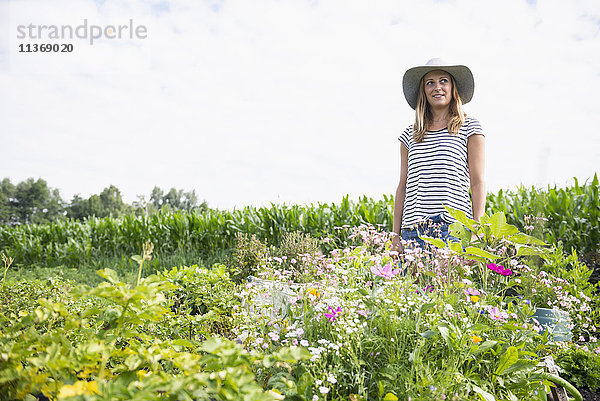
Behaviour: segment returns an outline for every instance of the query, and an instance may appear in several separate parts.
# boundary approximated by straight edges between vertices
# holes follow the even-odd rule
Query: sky
[[[502,1],[462,0],[379,1],[231,0],[222,1],[0,0],[0,177],[17,183],[30,177],[44,179],[68,201],[76,194],[87,197],[115,184],[129,204],[143,194],[147,199],[154,186],[192,190],[211,207],[227,209],[275,204],[339,202],[344,195],[380,197],[394,193],[399,179],[400,153],[399,134],[414,121],[414,112],[406,103],[402,90],[403,72],[436,57],[471,68],[475,78],[475,95],[464,110],[481,121],[486,137],[486,182],[489,192],[526,186],[569,185],[574,177],[584,181],[600,171],[600,132],[595,121],[600,109],[600,2],[594,0],[553,1],[511,0]],[[65,52],[19,52],[44,44],[59,44]]]

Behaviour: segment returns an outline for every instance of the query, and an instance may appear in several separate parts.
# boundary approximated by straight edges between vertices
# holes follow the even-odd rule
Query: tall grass
[[[229,211],[225,210],[210,209],[202,213],[174,212],[161,212],[151,215],[134,216],[130,215],[119,218],[89,218],[83,222],[73,221],[60,221],[45,225],[0,226],[0,249],[15,258],[15,266],[61,266],[74,267],[88,265],[95,260],[136,254],[146,242],[154,243],[154,255],[158,258],[170,255],[193,255],[205,258],[233,247],[236,233],[255,233],[258,238],[274,245],[279,244],[286,232],[301,231],[316,236],[337,235],[335,228],[345,225],[378,224],[387,229],[391,228],[392,222],[393,200],[391,196],[384,195],[379,201],[364,196],[355,202],[345,196],[339,204],[297,205],[273,205],[259,208],[249,207]]]
[[[388,231],[392,228],[393,196],[383,195],[382,199],[373,199],[364,196],[353,202],[347,195],[339,203],[302,205],[276,205],[229,210],[210,209],[204,212],[162,212],[141,216],[129,215],[119,218],[90,218],[84,221],[60,221],[42,225],[0,226],[0,251],[14,258],[14,267],[51,267],[55,266],[76,267],[93,266],[104,260],[113,260],[138,253],[145,243],[154,243],[154,258],[151,264],[179,260],[183,263],[198,263],[199,259],[209,259],[234,247],[236,233],[251,233],[273,245],[278,245],[286,232],[300,231],[317,237],[330,236],[338,238],[348,231],[334,229],[345,225],[354,226],[366,223],[377,225]],[[597,175],[582,185],[577,182],[569,188],[548,187],[547,190],[523,187],[513,191],[500,191],[496,194],[488,194],[487,203],[488,214],[501,211],[507,215],[509,222],[524,230],[531,223],[526,216],[534,216],[547,219],[539,233],[549,242],[563,241],[566,249],[574,248],[583,253],[596,252],[600,246],[600,210],[598,192],[599,187]]]

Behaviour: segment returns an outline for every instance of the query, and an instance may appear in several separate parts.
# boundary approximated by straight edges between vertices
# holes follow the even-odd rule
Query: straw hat
[[[403,78],[403,88],[405,97],[410,106],[414,109],[416,108],[420,81],[422,77],[431,71],[440,70],[446,71],[453,76],[461,99],[463,104],[468,103],[472,98],[474,90],[474,81],[472,73],[469,68],[463,65],[451,65],[439,58],[430,59],[424,66],[413,67],[406,71]]]

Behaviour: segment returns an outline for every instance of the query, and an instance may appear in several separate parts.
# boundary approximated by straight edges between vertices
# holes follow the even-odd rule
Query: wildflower
[[[332,375],[330,374],[327,379],[327,381],[333,384],[337,383],[337,382],[336,378]]]
[[[475,289],[471,288],[468,288],[462,291],[467,295],[467,301],[470,300],[473,302],[477,302],[480,298],[481,292]]]
[[[322,386],[318,388],[320,389],[319,390],[321,394],[327,394],[329,392],[329,388],[327,387]]]
[[[430,293],[434,291],[434,287],[430,285],[427,285],[424,289],[423,287],[423,292],[426,293]]]
[[[309,288],[307,291],[308,294],[312,295],[317,298],[320,297],[321,294],[315,289],[313,288]]]
[[[476,344],[480,343],[482,340],[482,338],[476,335],[475,335],[471,337],[472,341]]]
[[[300,344],[305,347],[308,347],[309,343],[307,340],[304,339],[300,341]]]
[[[508,315],[506,312],[502,311],[496,307],[494,307],[489,310],[489,314],[492,319],[494,320],[498,320],[502,322],[506,322],[507,317],[508,319]]]
[[[392,279],[395,276],[400,272],[400,269],[392,269],[390,263],[389,263],[382,267],[376,266],[372,266],[371,268],[371,272],[375,275],[388,279]]]
[[[509,269],[501,265],[497,265],[493,263],[489,263],[488,265],[487,263],[487,268],[503,276],[509,276],[513,274],[513,272]]]
[[[329,313],[324,313],[325,318],[326,317],[332,322],[336,320],[337,315],[342,313],[342,311],[341,307],[338,307],[338,308],[334,310],[333,307],[329,306]]]

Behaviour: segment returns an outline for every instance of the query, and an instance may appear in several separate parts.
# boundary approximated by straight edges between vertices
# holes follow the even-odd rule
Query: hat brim
[[[406,71],[403,78],[403,89],[405,97],[410,106],[415,110],[417,104],[420,82],[423,76],[432,71],[441,70],[445,71],[452,75],[454,79],[461,99],[463,104],[467,103],[472,100],[474,89],[474,80],[473,75],[470,69],[463,65],[453,65],[449,66],[437,65],[422,66],[414,67]]]

